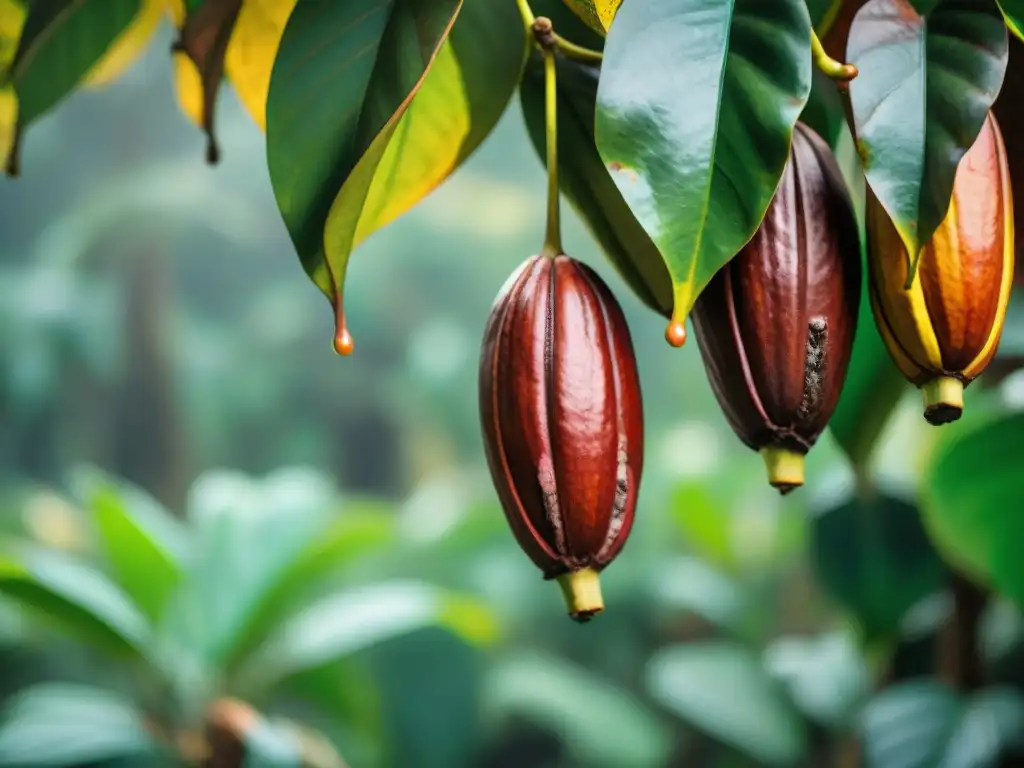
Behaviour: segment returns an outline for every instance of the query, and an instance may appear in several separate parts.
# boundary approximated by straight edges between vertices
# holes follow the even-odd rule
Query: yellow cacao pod
[[[870,298],[876,322],[890,354],[905,377],[923,391],[925,419],[936,426],[959,419],[963,409],[963,389],[984,370],[996,352],[1013,279],[1015,250],[1012,192],[1005,147],[997,121],[990,112],[976,141],[958,164],[948,213],[920,255],[917,276],[909,290],[904,288],[909,273],[905,247],[887,214],[869,190],[867,210]]]

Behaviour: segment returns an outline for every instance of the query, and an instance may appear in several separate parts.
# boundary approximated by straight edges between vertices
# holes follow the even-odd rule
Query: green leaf
[[[369,554],[383,551],[397,539],[393,517],[375,513],[344,513],[310,541],[305,547],[283,570],[279,571],[264,593],[250,603],[250,613],[238,635],[238,641],[229,661],[235,662],[258,645],[276,624],[283,620],[297,608],[301,600],[320,585],[326,577],[342,570],[357,560]]]
[[[465,597],[443,591],[423,582],[393,581],[370,585],[331,595],[314,603],[288,621],[247,660],[243,674],[264,684],[343,657],[420,628],[435,626],[445,627],[467,640],[475,642],[490,642],[496,633],[495,621],[486,608]]]
[[[1004,17],[1007,28],[1020,39],[1024,41],[1024,0],[997,0]]]
[[[1000,89],[1008,57],[1007,31],[996,4],[968,0],[918,1],[913,8],[906,0],[871,0],[858,11],[849,33],[847,60],[858,67],[859,75],[850,84],[850,94],[858,141],[858,149],[870,187],[890,217],[908,250],[908,285],[915,273],[921,247],[928,242],[948,211],[957,164],[979,135],[982,124]]]
[[[211,472],[201,477],[192,488],[188,510],[197,538],[195,555],[168,618],[171,634],[212,663],[225,663],[246,640],[245,631],[269,594],[297,560],[329,527],[334,511],[335,489],[321,474],[301,469],[281,469],[258,481],[236,472]]]
[[[657,3],[627,2],[620,10],[607,38],[598,95],[595,127],[598,148],[626,202],[660,250],[672,277],[674,297],[673,324],[682,323],[699,294],[718,270],[737,254],[758,228],[777,187],[789,155],[793,128],[811,88],[810,21],[804,0],[671,0]]]
[[[561,57],[557,61],[558,102],[559,178],[560,188],[602,248],[603,252],[637,297],[653,310],[667,316],[671,311],[672,298],[671,281],[659,252],[626,203],[598,153],[594,137],[594,118],[600,68]],[[520,89],[521,106],[531,141],[542,162],[546,162],[545,106],[543,62],[541,55],[535,53],[528,63]],[[561,30],[564,26],[556,20],[555,28]],[[580,38],[569,36],[576,43]]]
[[[992,584],[1020,605],[1024,605],[1024,560],[1019,555],[1019,542],[1024,539],[1024,518],[1019,514],[1021,497],[1020,469],[1024,464],[1024,412],[999,414],[943,432],[923,475],[920,488],[921,504],[929,531],[942,552],[960,567]]]
[[[160,750],[147,733],[139,712],[130,704],[111,692],[90,686],[44,682],[15,695],[6,705],[0,715],[0,766],[32,767],[85,765],[122,757],[130,757],[137,760],[158,755]]]
[[[709,563],[695,557],[674,557],[659,565],[653,587],[660,603],[676,614],[680,611],[692,612],[718,627],[732,628],[738,625],[744,603],[743,595],[737,584],[713,568]]]
[[[268,161],[276,198],[305,270],[331,301],[338,315],[340,335],[344,330],[341,301],[344,279],[351,252],[367,237],[403,214],[445,180],[493,130],[518,84],[527,48],[514,4],[480,0],[350,0],[342,4],[299,0],[288,22],[273,69],[267,107]],[[449,36],[448,29],[461,3],[462,8]],[[347,336],[338,351],[349,351]]]
[[[995,687],[982,690],[965,699],[939,683],[930,681],[912,681],[884,690],[869,703],[862,715],[862,730],[866,765],[884,768],[971,768],[994,767],[1007,748],[1024,749],[1024,699],[1019,692],[1009,688]]]
[[[517,716],[525,718],[544,729],[556,729],[580,764],[600,768],[657,768],[666,765],[673,742],[671,730],[632,693],[598,677],[589,671],[556,657],[535,652],[518,654],[504,658],[491,669],[485,687],[484,711],[494,718]]]
[[[647,671],[647,686],[653,696],[688,723],[764,764],[776,766],[800,765],[807,748],[807,736],[803,721],[751,651],[733,642],[721,640],[699,642],[667,648],[655,654],[649,663]]]
[[[836,730],[843,730],[850,719],[859,709],[871,689],[871,674],[855,641],[843,632],[832,632],[815,637],[783,637],[773,641],[765,651],[765,665],[771,675],[785,684],[793,700],[809,719]]]
[[[150,631],[145,619],[128,597],[99,571],[61,554],[36,548],[23,547],[15,554],[0,554],[0,593],[5,594],[82,640],[118,654],[145,655]]]
[[[143,492],[126,484],[122,485],[97,470],[91,468],[77,472],[73,482],[91,514],[112,572],[121,587],[133,600],[142,613],[153,623],[161,617],[169,596],[180,581],[184,561],[188,551],[187,532],[154,500]]]
[[[907,609],[944,586],[945,570],[922,525],[917,509],[911,504],[897,498],[879,494],[868,500],[850,499],[822,512],[814,519],[811,532],[812,556],[819,582],[833,599],[853,614],[866,639],[873,640],[890,636],[897,632]]]
[[[22,127],[26,126],[51,108],[72,91],[102,57],[124,29],[132,23],[141,6],[141,0],[33,0],[26,18],[19,45],[7,76],[17,92],[19,103],[19,120]]]

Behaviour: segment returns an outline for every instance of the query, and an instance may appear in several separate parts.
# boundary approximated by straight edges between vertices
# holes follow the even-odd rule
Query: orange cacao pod
[[[877,326],[893,359],[905,377],[923,391],[925,419],[936,425],[956,420],[963,412],[963,389],[984,370],[996,352],[1012,285],[1014,266],[1014,226],[1012,193],[1005,149],[996,118],[990,112],[976,140],[957,166],[949,211],[920,254],[917,274],[909,290],[904,288],[908,274],[907,252],[890,218],[873,195],[868,194],[869,270],[871,303]]]

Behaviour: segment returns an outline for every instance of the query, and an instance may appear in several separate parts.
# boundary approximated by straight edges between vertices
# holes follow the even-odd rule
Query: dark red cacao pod
[[[603,280],[591,268],[563,254],[552,258],[541,254],[526,260],[500,289],[485,330],[479,373],[479,393],[483,439],[490,472],[511,529],[523,550],[549,579],[559,579],[572,617],[584,621],[604,609],[597,574],[619,554],[632,527],[643,463],[643,420],[641,392],[630,333],[620,306]]]
[[[757,233],[738,255],[717,274],[697,302],[692,315],[699,347],[711,385],[730,426],[748,447],[763,453],[771,484],[785,493],[804,483],[804,457],[825,428],[836,407],[849,364],[860,300],[861,260],[857,223],[841,173],[828,145],[810,129],[799,123],[794,133],[790,158],[775,196]]]

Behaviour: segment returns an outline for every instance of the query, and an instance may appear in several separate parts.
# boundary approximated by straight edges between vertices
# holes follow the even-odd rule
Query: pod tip
[[[964,386],[960,380],[950,376],[941,376],[924,384],[921,388],[924,401],[924,419],[933,426],[939,426],[956,421],[962,416]]]
[[[768,476],[769,483],[784,496],[804,484],[805,470],[805,456],[799,452],[779,447],[770,446],[762,449],[760,452],[764,460]]]
[[[687,339],[687,334],[684,322],[673,320],[667,327],[665,334],[666,341],[672,346],[676,348],[682,347],[685,343]]]
[[[600,586],[599,574],[595,569],[587,567],[564,574],[558,577],[558,582],[563,594],[570,617],[581,623],[585,623],[605,609]]]

